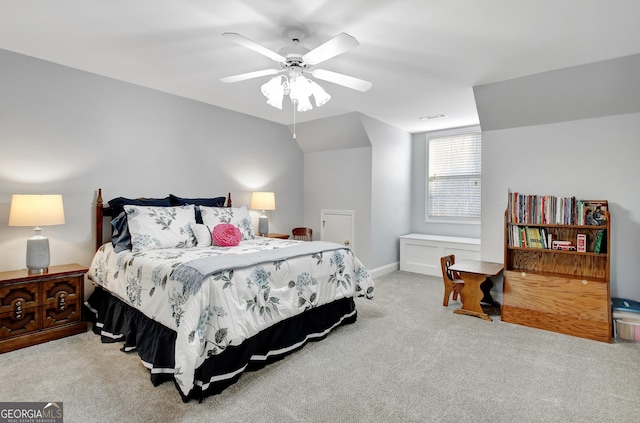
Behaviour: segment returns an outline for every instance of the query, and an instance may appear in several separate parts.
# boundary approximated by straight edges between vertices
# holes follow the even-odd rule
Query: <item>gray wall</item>
[[[372,144],[371,215],[371,242],[372,248],[371,267],[376,268],[399,262],[399,237],[410,232],[411,194],[410,190],[411,182],[411,136],[406,132],[377,120],[363,116],[363,124]]]
[[[640,73],[640,55],[561,70],[474,88],[483,134],[482,259],[502,262],[504,255],[503,237],[508,188],[521,193],[573,196],[585,199],[604,199],[609,201],[612,230],[611,295],[640,300],[638,241],[640,237],[640,198],[637,194],[637,182],[640,178],[640,141],[640,100],[638,80]]]
[[[384,272],[393,270],[399,261],[399,236],[408,233],[410,225],[410,174],[411,136],[404,131],[359,113],[352,113],[298,125],[298,141],[305,153],[304,176],[304,224],[314,229],[314,237],[320,239],[320,213],[322,209],[355,211],[355,254],[369,269]],[[301,139],[301,134],[309,136]]]
[[[536,74],[530,76],[473,87],[480,120],[483,131],[553,123],[640,112],[640,85],[637,80],[640,69],[640,54],[620,58]]]
[[[93,209],[97,188],[103,188],[105,199],[121,196],[165,196],[171,193],[181,196],[219,196],[231,192],[236,206],[249,204],[251,190],[267,190],[276,192],[276,211],[269,212],[271,232],[287,232],[302,220],[303,154],[287,127],[238,113],[6,51],[0,49],[0,270],[25,268],[26,239],[34,234],[31,227],[7,227],[11,194],[59,193],[63,195],[66,225],[45,227],[42,233],[50,238],[52,264],[74,262],[89,266],[94,249]]]
[[[304,224],[314,230],[314,239],[320,239],[320,230],[321,210],[351,210],[355,212],[355,245],[354,252],[366,267],[372,267],[371,258],[371,195],[372,147],[362,147],[337,150],[333,150],[304,154]]]

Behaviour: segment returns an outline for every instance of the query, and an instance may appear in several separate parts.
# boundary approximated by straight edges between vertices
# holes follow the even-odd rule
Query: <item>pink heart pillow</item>
[[[231,224],[219,224],[214,227],[212,234],[213,239],[216,245],[221,246],[237,246],[242,239],[242,235],[239,229],[235,226]]]

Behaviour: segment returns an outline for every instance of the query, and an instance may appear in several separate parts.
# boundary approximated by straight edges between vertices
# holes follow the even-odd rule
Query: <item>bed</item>
[[[217,394],[238,380],[243,372],[256,370],[301,348],[308,342],[324,339],[335,327],[356,322],[355,297],[373,298],[374,284],[367,270],[346,246],[320,241],[309,242],[267,238],[254,235],[247,207],[232,207],[231,196],[202,199],[187,199],[171,195],[161,199],[132,199],[114,198],[107,207],[103,204],[102,191],[98,190],[96,209],[96,251],[87,276],[95,288],[86,303],[95,333],[100,335],[102,342],[121,342],[125,352],[137,351],[154,385],[173,380],[184,402]],[[104,229],[112,228],[111,240],[103,236]]]

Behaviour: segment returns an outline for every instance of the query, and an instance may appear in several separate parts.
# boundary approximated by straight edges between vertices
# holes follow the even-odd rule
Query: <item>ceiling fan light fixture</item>
[[[312,94],[314,97],[316,106],[319,107],[327,103],[331,99],[331,95],[326,92],[319,84],[314,81],[309,80],[309,82]]]
[[[320,107],[329,101],[331,97],[319,84],[304,77],[302,73],[307,73],[318,79],[360,91],[365,92],[371,88],[371,82],[339,73],[321,69],[310,70],[310,67],[330,59],[358,46],[357,40],[349,34],[341,33],[311,50],[298,44],[306,33],[298,28],[293,28],[287,31],[287,36],[292,40],[293,46],[284,47],[277,53],[237,33],[223,33],[222,36],[238,44],[255,51],[275,61],[280,65],[280,69],[267,69],[221,78],[221,82],[230,83],[285,72],[287,75],[281,75],[273,78],[260,87],[267,100],[268,104],[282,110],[282,102],[285,95],[289,96],[294,107],[294,123],[296,110],[301,112],[312,110],[310,96],[314,97],[316,107]]]
[[[289,79],[284,75],[280,75],[272,78],[266,83],[261,86],[261,92],[267,99],[267,104],[282,110],[283,97],[288,94],[292,103],[298,112],[311,111],[313,107],[310,101],[310,97],[314,96],[316,107],[319,107],[327,103],[331,97],[320,85],[297,72],[291,73]]]
[[[309,80],[300,74],[292,74],[289,82],[290,84],[290,97],[299,112],[303,112],[311,110],[313,108],[309,99],[312,94]]]
[[[282,106],[285,89],[285,85],[287,82],[282,80],[282,75],[271,78],[267,83],[266,83],[261,86],[261,91],[263,95],[267,98],[267,104],[282,110]]]

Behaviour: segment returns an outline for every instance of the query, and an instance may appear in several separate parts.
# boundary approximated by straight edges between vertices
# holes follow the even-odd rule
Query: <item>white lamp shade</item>
[[[314,81],[309,80],[310,85],[312,93],[315,99],[316,106],[319,107],[327,103],[331,98],[331,96],[318,84]]]
[[[63,201],[61,195],[24,195],[14,194],[12,198],[8,226],[44,226],[65,224]]]
[[[30,274],[33,273],[39,274],[46,273],[50,261],[49,244],[48,238],[41,235],[41,230],[40,226],[59,225],[65,223],[64,210],[63,203],[61,195],[22,195],[14,194],[12,197],[8,226],[30,226],[34,227],[35,236],[27,240],[26,264]]]
[[[282,110],[282,105],[284,93],[284,88],[282,84],[282,80],[281,76],[276,76],[261,86],[261,91],[267,99],[267,104]]]
[[[252,195],[250,208],[256,210],[275,210],[275,194],[272,192],[253,192]]]
[[[291,80],[291,91],[290,96],[292,100],[297,107],[297,111],[302,112],[308,111],[312,109],[312,106],[309,99],[312,93],[310,83],[308,79],[301,75],[298,75],[296,78]]]

